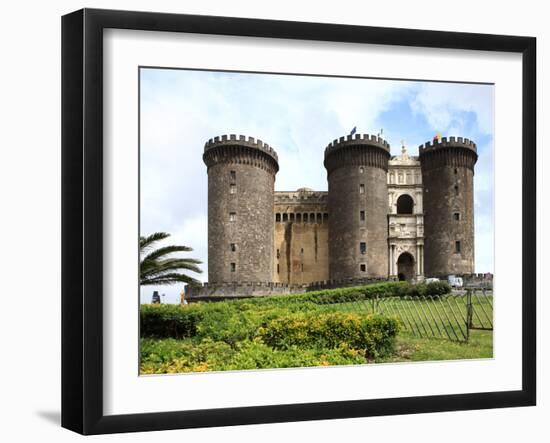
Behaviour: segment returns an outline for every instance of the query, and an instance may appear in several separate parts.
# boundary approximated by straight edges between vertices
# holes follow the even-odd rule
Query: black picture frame
[[[536,405],[536,56],[536,38],[526,37],[402,29],[206,16],[84,9],[64,16],[62,20],[62,426],[83,434],[95,434],[342,418],[525,406]],[[102,120],[103,30],[107,28],[326,41],[433,48],[447,48],[518,53],[522,55],[523,84],[522,111],[522,211],[522,390],[512,391],[313,403],[268,405],[263,406],[106,416],[103,412],[102,272],[103,260],[103,173]]]

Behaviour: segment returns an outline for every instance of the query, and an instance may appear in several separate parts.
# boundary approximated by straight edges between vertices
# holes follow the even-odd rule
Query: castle
[[[334,140],[324,150],[324,166],[327,172],[328,193],[304,188],[291,192],[274,192],[274,185],[279,166],[276,150],[260,140],[245,136],[227,135],[210,139],[205,145],[203,158],[208,174],[208,282],[201,287],[188,288],[187,298],[197,298],[266,295],[302,291],[320,287],[333,287],[382,280],[398,280],[420,281],[427,277],[445,278],[449,275],[468,275],[474,273],[474,202],[473,185],[474,167],[478,157],[475,143],[463,137],[437,138],[419,147],[419,157],[409,156],[403,146],[400,155],[391,157],[389,144],[379,136],[356,134]]]

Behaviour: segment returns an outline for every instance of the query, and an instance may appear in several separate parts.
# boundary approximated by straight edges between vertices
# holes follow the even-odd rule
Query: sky
[[[194,248],[186,256],[202,260],[203,274],[189,274],[201,281],[207,281],[207,173],[202,158],[205,141],[218,135],[241,134],[263,140],[277,151],[280,169],[276,177],[275,191],[290,191],[304,186],[321,191],[327,191],[326,171],[323,165],[323,151],[330,141],[348,134],[356,126],[358,133],[378,134],[383,129],[383,137],[390,143],[392,155],[399,155],[402,140],[410,155],[418,155],[418,146],[432,139],[435,134],[466,137],[476,142],[479,156],[474,175],[475,239],[475,272],[493,272],[493,186],[494,86],[486,85],[377,79],[220,72],[149,68],[140,68],[140,188],[141,207],[140,222],[141,236],[162,230],[172,236],[161,244],[182,244]],[[159,287],[146,286],[141,288],[141,302],[150,302],[153,289],[164,295],[163,302],[172,303],[179,302],[180,285]]]

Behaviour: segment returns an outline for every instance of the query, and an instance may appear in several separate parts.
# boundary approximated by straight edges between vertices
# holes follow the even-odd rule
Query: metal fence
[[[469,288],[463,291],[441,296],[399,297],[388,297],[326,304],[325,309],[332,311],[362,311],[366,309],[372,312],[396,317],[401,321],[402,327],[405,331],[415,336],[423,338],[435,337],[460,342],[469,342],[470,330],[493,330],[493,297],[492,290],[481,288]]]

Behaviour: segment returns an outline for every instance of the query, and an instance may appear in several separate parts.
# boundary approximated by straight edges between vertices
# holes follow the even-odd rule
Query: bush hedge
[[[254,337],[259,327],[265,324],[269,320],[294,314],[317,312],[323,307],[341,303],[348,303],[386,297],[412,297],[427,296],[438,297],[451,291],[450,286],[445,282],[412,285],[406,282],[390,282],[354,287],[323,290],[297,294],[215,302],[199,302],[188,305],[142,305],[140,311],[141,336],[160,338],[188,338],[193,337],[210,338],[232,344]]]
[[[310,347],[333,348],[345,345],[351,348],[364,350],[366,358],[375,358],[387,355],[394,351],[395,340],[399,327],[397,319],[376,315],[368,315],[353,313],[343,313],[338,312],[319,315],[300,313],[274,319],[269,322],[258,331],[262,341],[276,349],[286,350],[295,347],[312,348]]]

